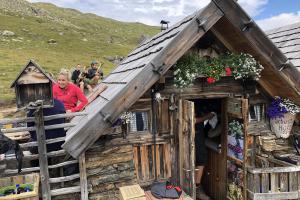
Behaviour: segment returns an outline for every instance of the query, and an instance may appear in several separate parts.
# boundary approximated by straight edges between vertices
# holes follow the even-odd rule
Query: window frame
[[[131,124],[129,122],[127,129],[128,127],[128,134],[133,135],[142,135],[151,134],[152,128],[152,113],[150,108],[146,108],[144,109],[137,109],[131,110],[129,111],[133,113],[140,112],[146,112],[148,117],[147,116],[148,120],[148,130],[140,131],[131,131],[130,128]]]

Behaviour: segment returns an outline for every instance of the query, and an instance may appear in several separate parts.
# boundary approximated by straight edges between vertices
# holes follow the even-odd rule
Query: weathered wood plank
[[[71,181],[77,179],[81,178],[80,177],[80,175],[78,174],[73,174],[73,175],[61,177],[55,178],[50,178],[49,181],[51,183],[57,183]]]
[[[79,156],[79,164],[80,176],[80,180],[81,196],[81,200],[88,200],[88,188],[87,177],[86,168],[85,153],[84,153]]]
[[[288,174],[289,176],[289,189],[290,193],[292,191],[298,191],[298,185],[297,172],[293,172]]]
[[[164,144],[163,146],[164,160],[163,158],[164,162],[164,166],[165,170],[164,173],[165,171],[164,177],[166,178],[170,178],[171,176],[171,167],[170,152],[170,144],[166,143],[168,144]]]
[[[277,200],[292,199],[296,199],[300,196],[298,196],[298,191],[296,192],[283,192],[267,193],[257,193],[253,195],[255,200]]]
[[[280,173],[280,192],[288,192],[288,185],[289,187],[288,180],[288,174],[286,173]]]
[[[141,155],[141,160],[142,172],[143,180],[148,180],[149,178],[149,167],[148,152],[147,145],[143,145],[140,147]]]
[[[249,172],[254,174],[261,173],[282,173],[286,172],[284,173],[295,172],[299,172],[300,170],[300,166],[294,166],[292,167],[279,167],[271,168],[273,167],[263,168],[252,168],[254,169],[249,168],[248,170]]]
[[[260,185],[261,187],[260,180],[260,176],[257,174],[252,175],[254,176],[253,179],[253,186],[254,184],[253,191],[255,193],[260,193]]]
[[[279,189],[278,182],[278,174],[276,173],[271,173],[270,176],[270,191],[273,192],[278,192],[278,187]]]
[[[178,132],[179,152],[179,178],[181,187],[185,186],[184,185],[184,173],[183,169],[184,159],[183,144],[183,108],[182,101],[183,100],[179,99],[178,104]]]
[[[61,188],[59,189],[51,190],[51,196],[56,196],[75,193],[82,191],[81,190],[80,186],[75,186],[73,187]]]
[[[134,160],[135,172],[136,175],[138,180],[142,179],[141,178],[139,175],[139,170],[138,172],[139,166],[139,164],[138,159],[139,161],[138,156],[138,147],[134,146],[136,147],[133,147],[133,156]]]
[[[156,148],[156,164],[157,168],[156,169],[157,177],[160,178],[164,175],[160,173],[162,172],[160,171],[163,171],[160,169],[164,167],[162,166],[160,160],[161,156],[160,151],[160,147],[159,149],[160,145],[158,143],[155,148]]]
[[[36,109],[35,116],[36,132],[38,144],[39,159],[40,169],[40,176],[42,188],[42,199],[45,200],[51,200],[50,188],[49,179],[48,162],[47,155],[46,140],[43,115],[43,111],[41,107]]]
[[[261,176],[261,181],[262,191],[260,192],[265,193],[269,192],[269,174],[263,173]]]

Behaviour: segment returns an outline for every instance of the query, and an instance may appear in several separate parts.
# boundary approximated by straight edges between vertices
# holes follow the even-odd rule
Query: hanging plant
[[[267,109],[267,114],[270,119],[277,118],[283,118],[285,113],[289,113],[293,115],[300,113],[300,107],[290,100],[286,98],[282,98],[278,96],[275,96],[275,97],[268,108]]]
[[[234,120],[232,121],[228,124],[228,128],[229,134],[237,138],[239,138],[243,137],[243,124],[242,124],[238,121]]]
[[[240,54],[228,54],[222,55],[217,58],[211,58],[209,59],[201,57],[194,53],[191,53],[184,56],[179,60],[175,66],[174,77],[174,83],[176,87],[182,88],[187,87],[193,84],[194,80],[201,75],[207,77],[206,81],[210,84],[214,83],[224,76],[232,76],[236,79],[246,79],[250,78],[255,80],[259,80],[261,72],[264,68],[249,54],[242,53]]]
[[[194,81],[197,77],[199,73],[199,67],[198,69],[199,60],[195,58],[198,56],[195,54],[187,54],[180,59],[175,66],[174,77],[174,83],[176,87],[182,88],[187,87],[193,84]],[[201,61],[205,62],[204,60]]]

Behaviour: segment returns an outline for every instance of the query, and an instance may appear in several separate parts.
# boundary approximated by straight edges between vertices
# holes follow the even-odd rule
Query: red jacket
[[[70,110],[71,112],[75,112],[79,111],[83,109],[86,104],[87,106],[88,101],[84,94],[83,93],[80,89],[80,88],[73,84],[74,83],[69,83],[64,89],[60,88],[58,84],[53,85],[53,97],[63,102],[64,105],[66,110]],[[80,104],[77,105],[77,104],[79,100]]]

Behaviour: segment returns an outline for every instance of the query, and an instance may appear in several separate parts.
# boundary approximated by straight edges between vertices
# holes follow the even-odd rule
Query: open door
[[[194,102],[186,100],[180,100],[179,103],[179,111],[178,109],[179,115],[178,133],[179,145],[179,162],[180,184],[181,186],[186,193],[194,199],[196,199],[195,184],[195,146],[194,142],[195,136],[195,129],[194,124],[195,126],[194,111]]]
[[[227,102],[226,106],[228,123],[227,140],[226,144],[227,150],[227,199],[237,199],[241,200],[243,199],[247,199],[247,195],[246,191],[247,187],[246,182],[246,167],[248,163],[248,157],[247,153],[250,142],[247,134],[248,120],[248,99],[238,98],[227,98]],[[234,128],[235,131],[230,132],[230,126]],[[241,126],[241,129],[236,128]],[[236,131],[240,129],[242,131]]]

